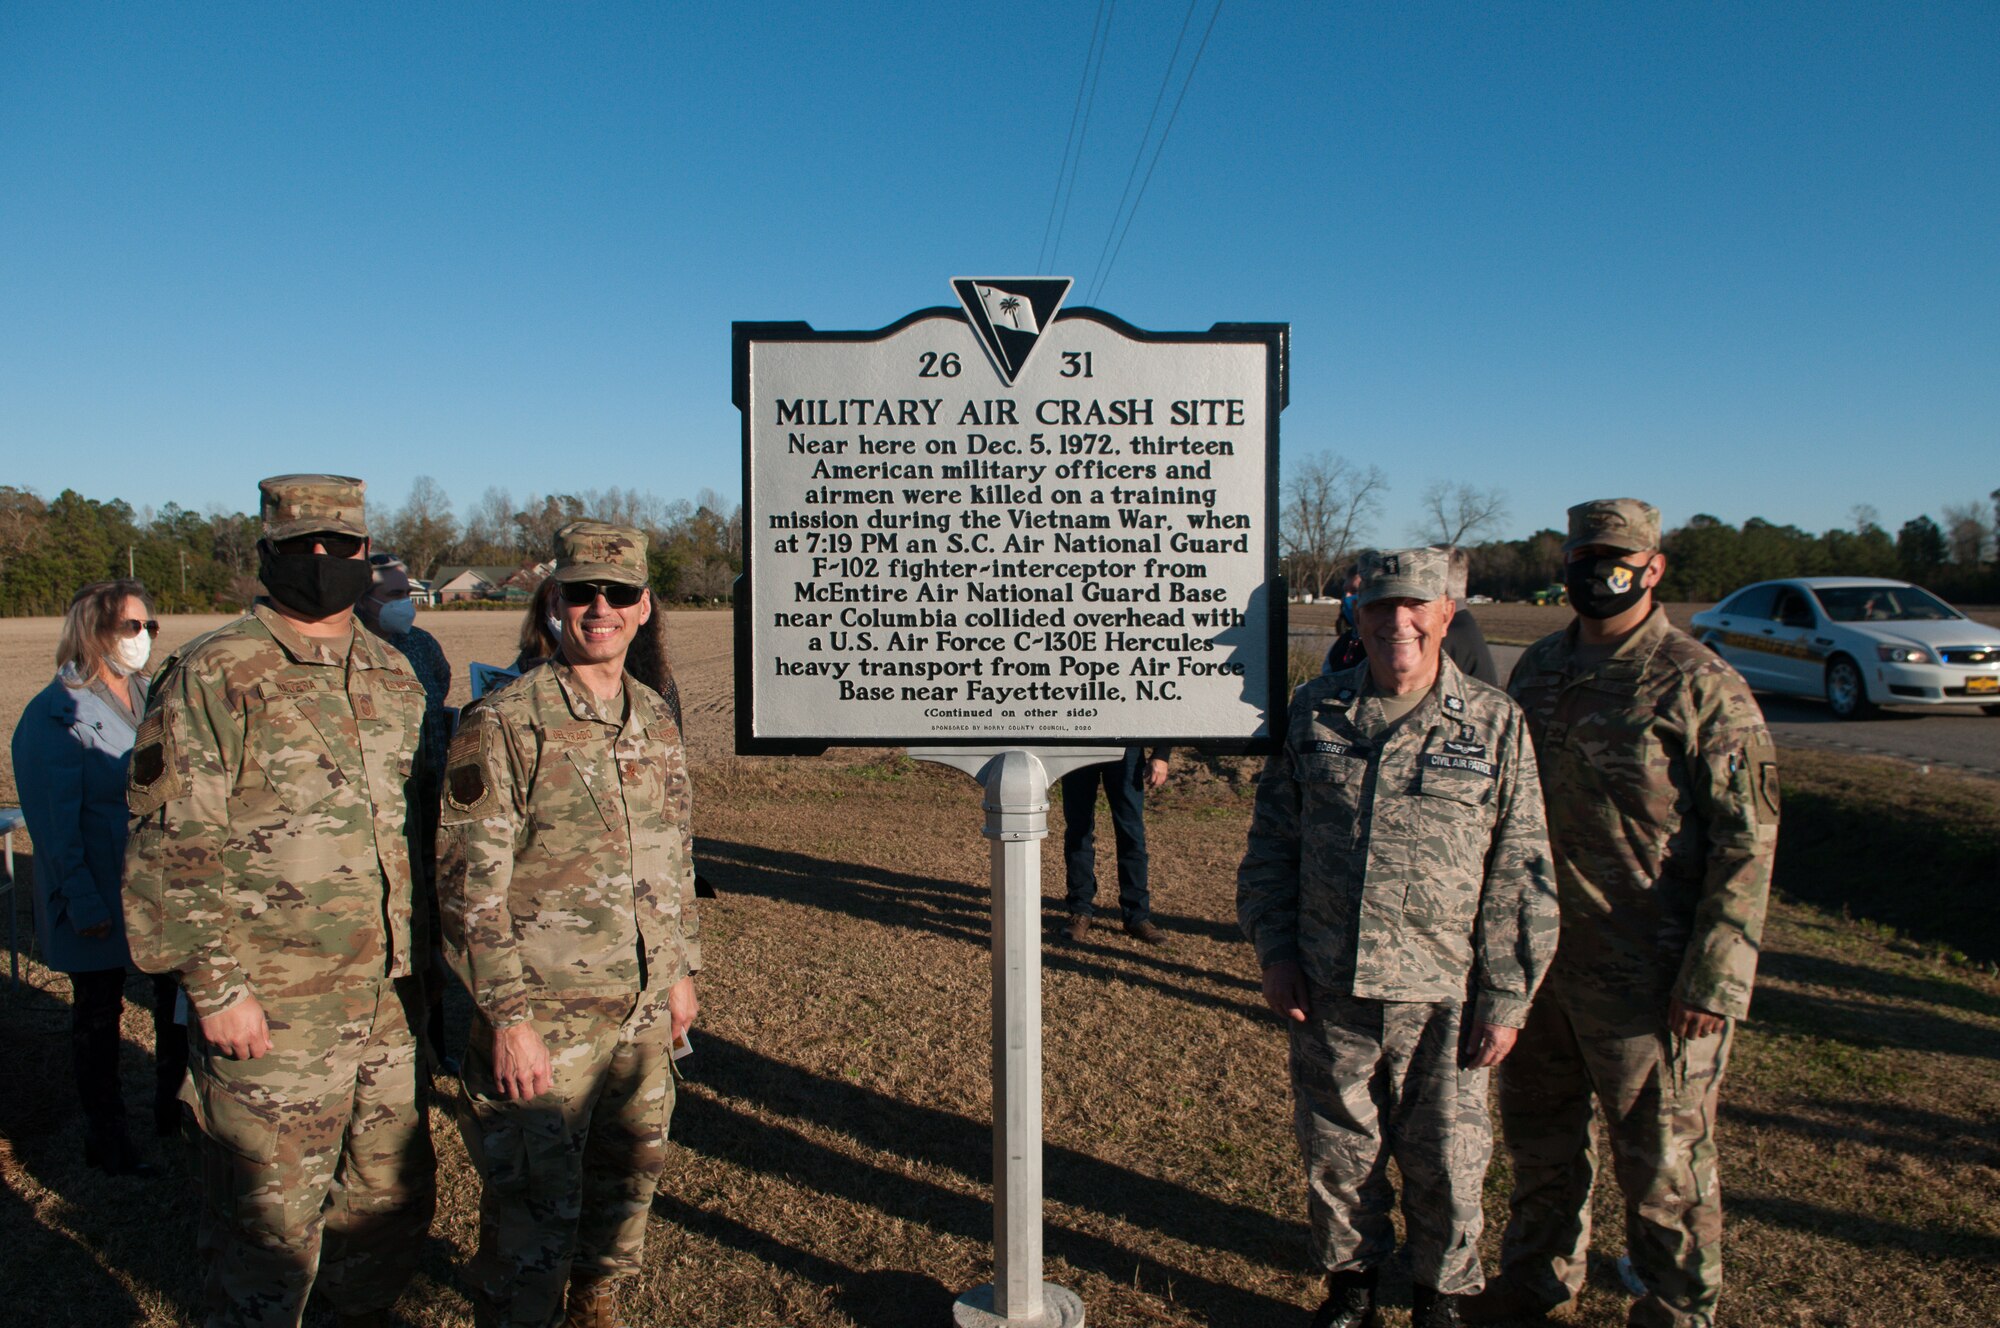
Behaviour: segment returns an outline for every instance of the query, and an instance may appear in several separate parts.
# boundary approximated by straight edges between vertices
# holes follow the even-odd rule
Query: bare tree
[[[1379,513],[1381,498],[1388,488],[1387,478],[1377,466],[1364,467],[1324,451],[1297,462],[1285,483],[1279,543],[1297,591],[1320,596],[1336,570],[1360,550],[1369,522]]]
[[[446,553],[458,540],[458,523],[452,512],[450,498],[433,477],[419,476],[413,480],[408,498],[389,524],[387,533],[395,551],[403,558],[412,575],[420,579],[429,579]]]
[[[1422,495],[1424,518],[1410,528],[1416,540],[1439,545],[1460,546],[1490,529],[1505,517],[1507,510],[1505,494],[1499,489],[1481,490],[1472,485],[1439,480],[1428,485]]]
[[[1865,535],[1872,529],[1879,527],[1879,511],[1873,504],[1859,503],[1850,509],[1850,519],[1855,535]]]
[[[1993,535],[1983,504],[1975,501],[1957,505],[1946,505],[1941,509],[1942,521],[1951,561],[1960,567],[1975,568],[1983,562]]]

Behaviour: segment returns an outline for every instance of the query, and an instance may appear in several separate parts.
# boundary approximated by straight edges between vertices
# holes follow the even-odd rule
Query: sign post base
[[[989,1282],[962,1294],[953,1305],[955,1328],[1085,1328],[1085,1311],[1080,1299],[1074,1292],[1050,1283],[1042,1283],[1042,1309],[1040,1314],[1030,1319],[1004,1317],[993,1310],[995,1286]]]
[[[977,779],[984,789],[985,835],[991,842],[993,1015],[992,1035],[995,1280],[963,1294],[953,1308],[958,1328],[1082,1328],[1085,1310],[1076,1294],[1043,1282],[1040,946],[1040,840],[1046,836],[1050,781],[1077,769],[1118,759],[1118,749],[910,748],[911,758],[949,765]]]

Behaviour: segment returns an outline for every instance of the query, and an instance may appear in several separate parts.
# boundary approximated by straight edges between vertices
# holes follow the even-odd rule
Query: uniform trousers
[[[435,1206],[435,1158],[421,1102],[412,1018],[423,1010],[420,981],[387,979],[316,996],[264,1001],[273,1047],[254,1060],[232,1060],[215,1051],[193,1029],[188,1097],[202,1126],[205,1197],[201,1235],[209,1328],[297,1326],[315,1283],[340,1313],[364,1313],[393,1306],[414,1270]]]
[[[1408,1257],[1414,1282],[1447,1294],[1470,1294],[1484,1285],[1476,1244],[1483,1226],[1481,1192],[1493,1142],[1487,1103],[1489,1071],[1461,1068],[1462,1006],[1456,1003],[1390,1002],[1336,995],[1313,983],[1307,1021],[1289,1023],[1296,1127],[1306,1166],[1313,1257],[1329,1273],[1357,1272],[1379,1266],[1396,1249],[1391,1216],[1396,1197],[1386,1169],[1393,1156],[1402,1176]]]
[[[1626,1251],[1648,1292],[1630,1311],[1633,1328],[1709,1328],[1720,1294],[1722,1217],[1715,1134],[1718,1095],[1734,1025],[1709,1038],[1685,1039],[1665,1031],[1663,1006],[1656,1016],[1595,1010],[1544,989],[1501,1076],[1499,1094],[1502,1122],[1515,1179],[1502,1252],[1502,1274],[1553,1307],[1580,1292],[1585,1279],[1597,1154],[1592,1132],[1593,1098],[1604,1107],[1615,1174],[1626,1199]],[[1656,1031],[1634,1034],[1632,1029],[1658,1023]]]
[[[667,1132],[676,1096],[670,1049],[671,1023],[664,990],[617,997],[536,997],[530,1019],[551,1053],[552,1088],[523,1103],[501,1098],[495,1085],[491,1027],[477,1020],[465,1063],[462,1125],[469,1152],[482,1177],[480,1241],[466,1276],[481,1324],[543,1326],[555,1323],[563,1311],[565,1285],[573,1269],[612,1279],[639,1271],[651,1201],[666,1159]]]

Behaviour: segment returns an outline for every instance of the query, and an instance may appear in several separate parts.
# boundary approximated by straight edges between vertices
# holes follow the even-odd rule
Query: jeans
[[[1074,771],[1061,780],[1064,813],[1068,911],[1074,915],[1093,916],[1096,891],[1094,840],[1096,795],[1100,782],[1106,792],[1116,844],[1119,903],[1124,923],[1129,927],[1151,920],[1143,812],[1143,776],[1146,764],[1142,748],[1130,747],[1119,760]]]
[[[72,1059],[79,1099],[85,1118],[93,1132],[120,1131],[125,1116],[118,1066],[126,969],[116,968],[71,973],[73,988],[72,1025]],[[162,1124],[178,1117],[177,1095],[187,1067],[186,1029],[174,1022],[177,982],[170,976],[153,977],[156,1082],[155,1115]]]

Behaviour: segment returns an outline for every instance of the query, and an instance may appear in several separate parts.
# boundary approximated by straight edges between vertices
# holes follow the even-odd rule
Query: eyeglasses
[[[314,554],[316,545],[321,546],[327,555],[338,558],[353,558],[368,543],[364,537],[338,532],[314,532],[269,542],[274,551],[282,555],[293,556]]]
[[[616,608],[629,608],[637,604],[645,588],[624,583],[608,583],[584,581],[559,582],[559,591],[564,602],[573,607],[588,607],[601,595],[609,606]]]
[[[160,623],[156,620],[141,620],[125,619],[115,625],[114,630],[120,637],[133,638],[143,631],[149,636],[156,638],[160,631]]]

